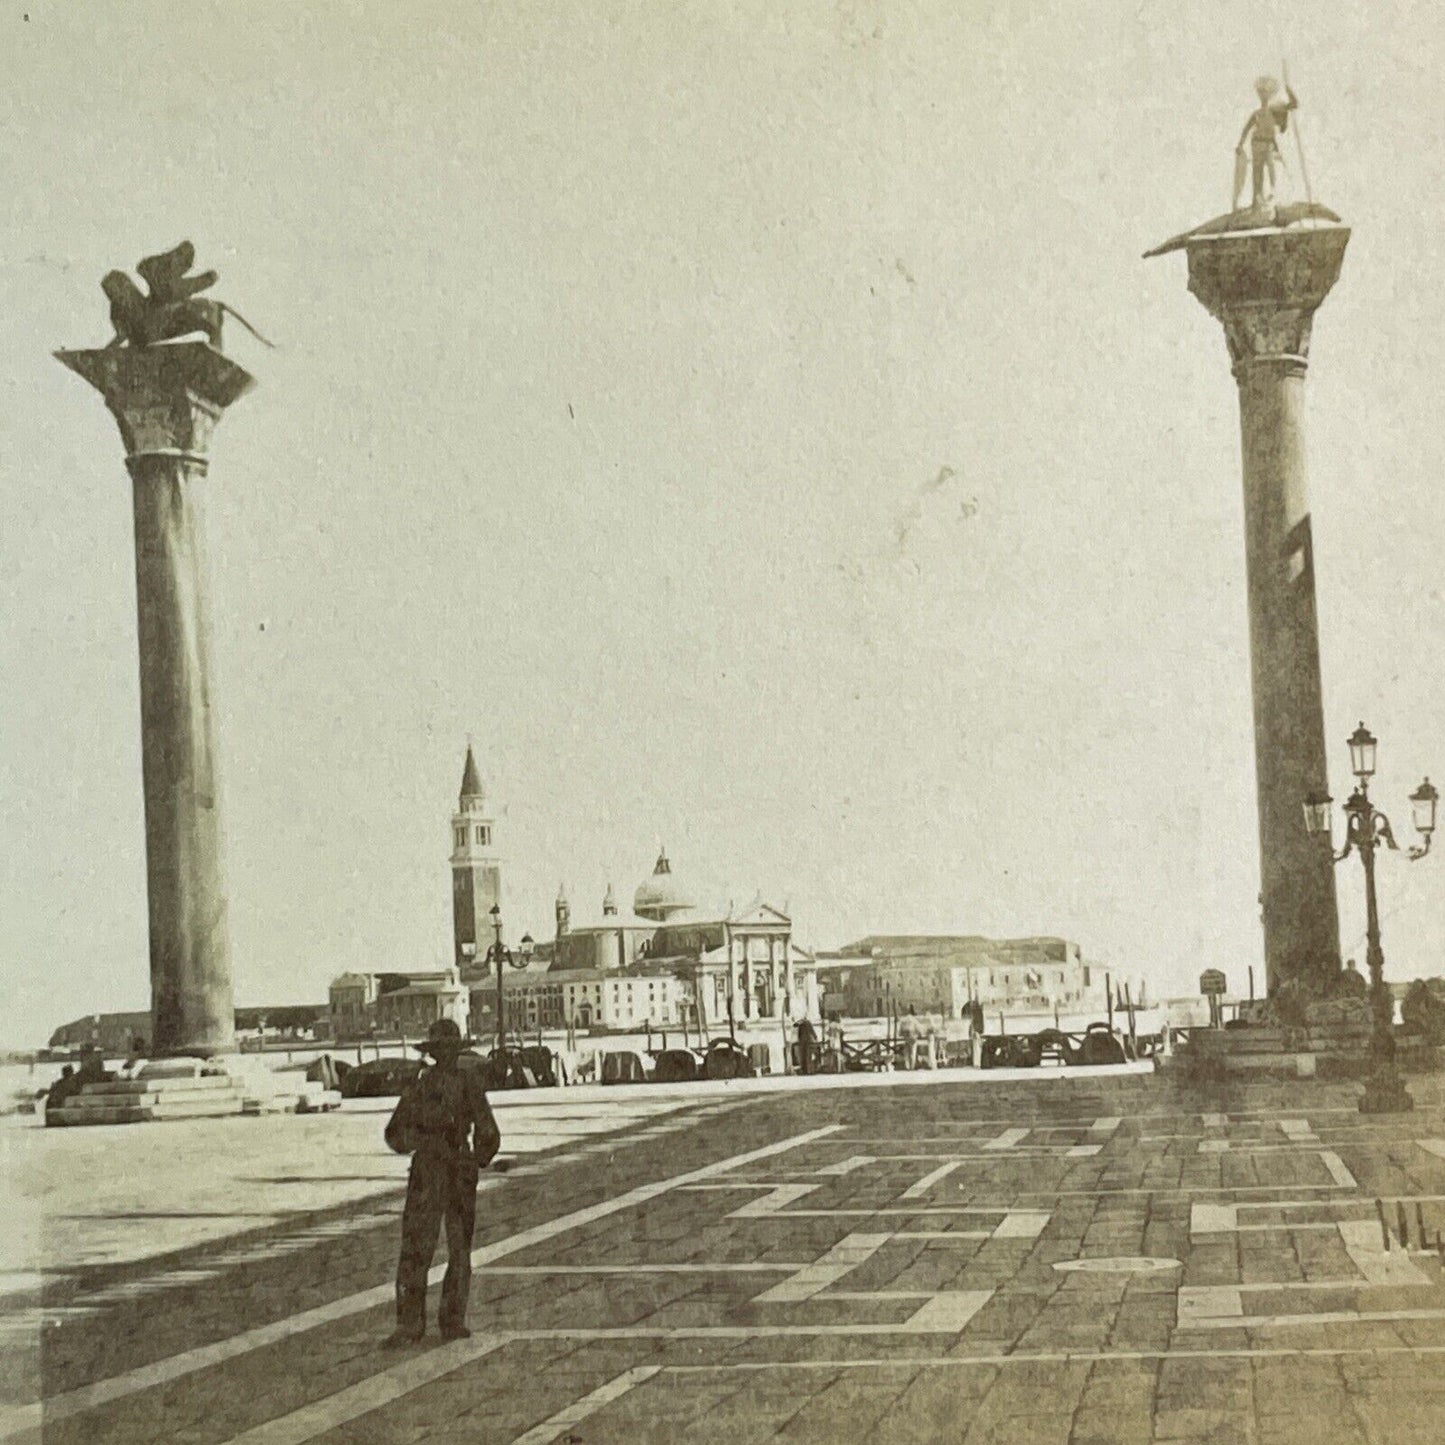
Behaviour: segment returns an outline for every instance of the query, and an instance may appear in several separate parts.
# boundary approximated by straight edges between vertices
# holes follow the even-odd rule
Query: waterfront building
[[[465,1030],[469,1005],[467,989],[455,967],[426,972],[346,973],[333,980],[329,990],[329,1014],[332,1037],[339,1043],[369,1038],[418,1038],[424,1036],[432,1023],[449,1017]]]
[[[1079,944],[1055,935],[995,940],[977,935],[869,935],[831,954],[819,955],[817,966],[825,1013],[851,1017],[880,1017],[912,1011],[958,1018],[975,1001],[988,1013],[1105,1013],[1110,985],[1104,970],[1083,958]],[[1120,998],[1127,981],[1134,1004],[1144,1004],[1142,981],[1114,978]]]

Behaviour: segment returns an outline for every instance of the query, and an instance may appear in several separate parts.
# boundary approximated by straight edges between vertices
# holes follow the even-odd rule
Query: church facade
[[[758,899],[742,909],[708,909],[676,874],[664,847],[624,912],[610,883],[597,915],[575,918],[564,886],[558,891],[552,940],[539,946],[524,968],[504,969],[503,1000],[507,1030],[693,1028],[708,1032],[772,1021],[783,1024],[819,1015],[814,956],[794,943],[787,913]],[[492,935],[490,910],[501,903],[501,864],[485,791],[469,744],[457,809],[452,818],[452,896],[456,966],[470,990],[472,1034],[486,1039],[497,1033],[496,975],[486,961]]]

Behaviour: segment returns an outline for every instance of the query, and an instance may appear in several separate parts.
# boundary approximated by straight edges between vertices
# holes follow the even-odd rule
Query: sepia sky
[[[1347,793],[1346,736],[1361,717],[1381,736],[1379,799],[1408,834],[1406,795],[1427,770],[1445,785],[1445,431],[1445,144],[1438,8],[1425,3],[894,2],[610,3],[101,4],[0,2],[0,599],[0,977],[7,1006],[0,1042],[33,1045],[76,1014],[149,1004],[131,506],[119,437],[101,402],[49,354],[109,338],[99,275],[189,236],[227,299],[279,345],[267,353],[232,323],[226,344],[261,383],[220,425],[206,485],[236,993],[240,1003],[318,1000],[343,968],[430,968],[450,959],[449,826],[468,732],[499,808],[508,935],[549,936],[559,879],[579,916],[597,912],[608,879],[628,898],[663,844],[703,899],[786,903],[805,946],[834,946],[871,931],[1068,934],[1093,958],[1181,993],[1215,965],[1238,987],[1261,955],[1236,400],[1220,328],[1186,292],[1183,257],[1141,261],[1145,248],[1228,207],[1233,148],[1259,74],[1287,50],[1313,192],[1355,227],[1341,281],[1315,324],[1307,417],[1332,791]],[[1387,964],[1394,976],[1445,972],[1445,855],[1410,866],[1398,854],[1379,869]],[[1341,864],[1342,943],[1363,962],[1360,871]]]

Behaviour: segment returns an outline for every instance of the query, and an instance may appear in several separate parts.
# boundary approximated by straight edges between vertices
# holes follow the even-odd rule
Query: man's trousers
[[[443,1332],[465,1326],[471,1271],[470,1256],[475,1220],[478,1167],[472,1156],[449,1150],[422,1149],[413,1154],[402,1220],[402,1238],[396,1288],[398,1329],[420,1335],[425,1330],[428,1278],[441,1224],[445,1222],[448,1262],[443,1284],[438,1324]]]

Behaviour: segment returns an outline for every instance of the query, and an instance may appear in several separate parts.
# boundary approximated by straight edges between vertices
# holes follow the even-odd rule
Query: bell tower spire
[[[460,804],[465,807],[469,799],[483,800],[485,795],[475,760],[472,742],[469,737],[466,753],[460,792]]]
[[[467,747],[457,809],[452,818],[453,847],[451,856],[455,963],[467,983],[485,972],[484,960],[490,935],[490,909],[500,903],[500,860],[495,849],[494,824],[470,740]]]

